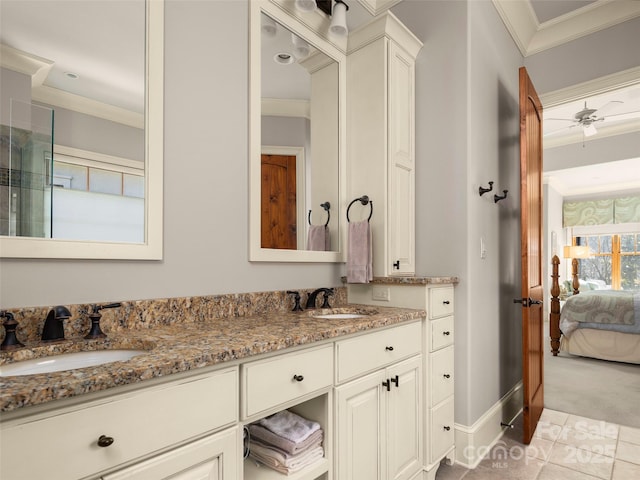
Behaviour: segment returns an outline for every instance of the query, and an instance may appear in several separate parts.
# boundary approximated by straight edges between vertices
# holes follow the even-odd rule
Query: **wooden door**
[[[261,247],[276,249],[297,249],[296,189],[296,157],[292,155],[272,155],[262,154],[261,159]]]
[[[521,265],[522,271],[521,298],[514,300],[522,304],[522,338],[524,402],[523,411],[524,436],[523,442],[529,445],[543,409],[543,317],[542,300],[543,296],[542,277],[542,105],[525,68],[521,67],[519,73],[520,137],[521,207]]]

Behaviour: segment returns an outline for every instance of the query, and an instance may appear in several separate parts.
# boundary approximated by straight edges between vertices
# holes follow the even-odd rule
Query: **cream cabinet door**
[[[387,373],[391,383],[390,390],[387,394],[387,444],[388,480],[408,480],[418,471],[422,468],[422,446],[423,404],[421,396],[422,388],[422,359],[419,355],[388,368]]]
[[[103,476],[101,480],[239,480],[238,472],[241,460],[239,453],[239,426],[227,430],[183,446],[109,475]]]
[[[393,41],[388,46],[389,87],[388,106],[389,117],[387,126],[388,133],[389,204],[388,208],[389,262],[388,271],[393,275],[406,275],[415,273],[415,204],[414,103],[415,79],[413,58]]]
[[[381,370],[348,383],[336,389],[337,415],[337,433],[335,439],[337,445],[335,461],[337,465],[337,479],[354,479],[381,480],[385,479],[385,445],[386,441],[385,420],[385,414],[387,395],[382,394],[385,387],[381,384],[386,381],[385,372]]]

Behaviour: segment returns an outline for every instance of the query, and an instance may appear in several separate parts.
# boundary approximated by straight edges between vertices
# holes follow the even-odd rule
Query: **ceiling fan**
[[[615,111],[625,102],[619,101],[611,101],[599,108],[594,109],[587,106],[586,100],[583,109],[576,113],[573,118],[548,118],[548,120],[572,122],[572,125],[551,131],[547,134],[551,134],[566,128],[572,128],[578,126],[582,127],[583,133],[586,138],[594,135],[598,132],[594,124],[605,121],[608,118],[640,112],[632,112],[613,114],[609,113]]]

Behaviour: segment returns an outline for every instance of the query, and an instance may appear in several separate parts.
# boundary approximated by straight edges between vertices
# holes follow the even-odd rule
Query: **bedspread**
[[[586,328],[617,331],[627,333],[640,333],[640,291],[622,291],[602,290],[600,291],[590,291],[569,297],[562,308],[560,320],[560,328],[563,334],[568,336],[577,328]]]

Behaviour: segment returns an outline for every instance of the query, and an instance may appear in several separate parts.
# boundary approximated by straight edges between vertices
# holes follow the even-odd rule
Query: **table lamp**
[[[590,254],[589,247],[585,246],[571,245],[573,246],[564,246],[564,250],[563,254],[564,258],[572,258],[572,279],[573,294],[575,295],[579,294],[578,264],[578,258],[589,258]]]

